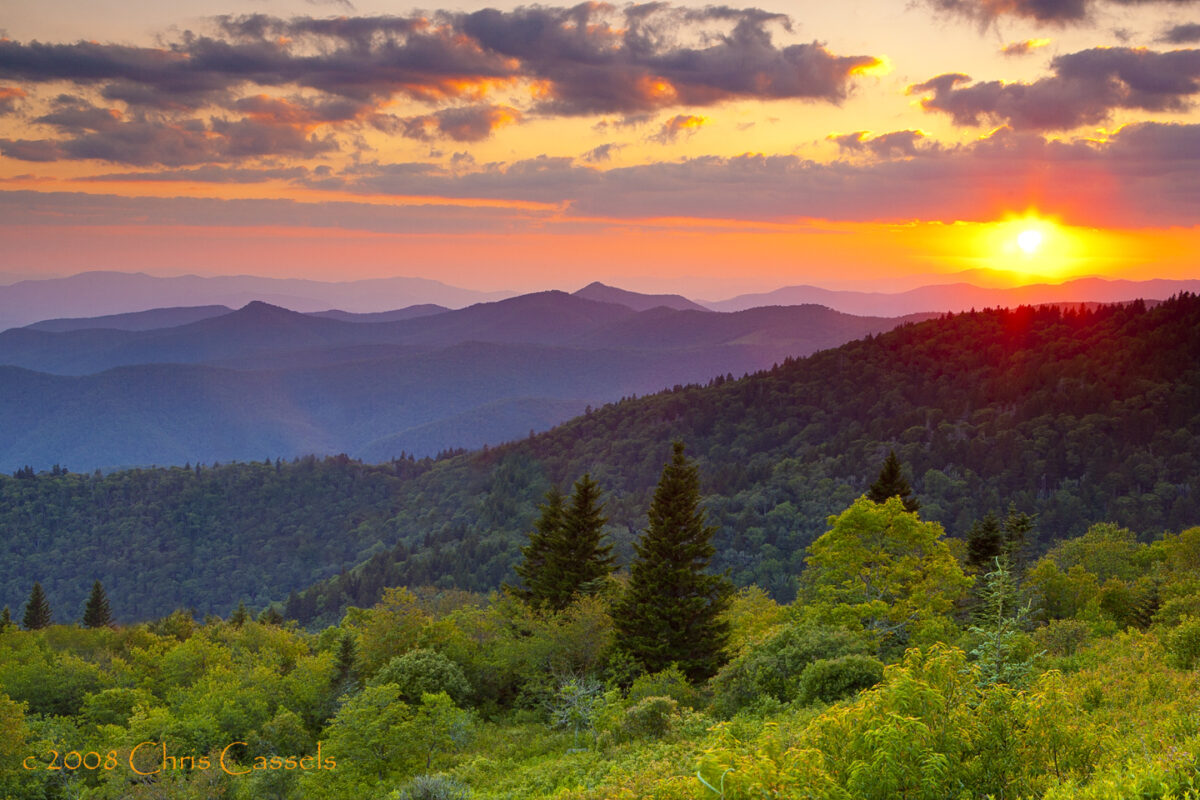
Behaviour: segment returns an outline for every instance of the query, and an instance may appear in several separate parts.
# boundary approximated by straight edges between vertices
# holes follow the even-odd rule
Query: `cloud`
[[[624,145],[616,143],[605,143],[594,148],[586,153],[582,156],[583,160],[592,163],[600,163],[609,161],[616,150],[621,149]]]
[[[17,109],[21,101],[27,97],[27,93],[18,87],[4,86],[0,86],[0,116],[14,113]]]
[[[673,117],[666,121],[655,135],[651,137],[654,141],[666,144],[676,141],[681,134],[691,135],[709,122],[708,117],[682,114]]]
[[[1159,40],[1171,44],[1181,44],[1200,43],[1200,23],[1186,23],[1176,25],[1164,31]]]
[[[917,144],[925,138],[924,132],[912,130],[890,132],[873,138],[865,130],[847,134],[833,134],[827,138],[835,142],[841,150],[851,152],[869,152],[882,159],[913,157],[918,155]]]
[[[150,171],[100,174],[73,179],[78,182],[107,182],[118,181],[141,182],[190,182],[236,184],[248,184],[279,180],[287,181],[304,179],[314,175],[321,176],[327,174],[329,167],[321,167],[311,170],[304,167],[268,168],[233,168],[210,165],[200,167],[181,169],[161,169]]]
[[[1107,4],[1122,6],[1136,6],[1152,4],[1182,6],[1194,4],[1197,0],[1104,0],[1014,0],[927,0],[928,4],[937,11],[976,20],[986,27],[1003,17],[1014,17],[1032,20],[1036,22],[1061,26],[1086,22],[1092,18],[1097,7]]]
[[[497,128],[520,121],[522,115],[518,110],[509,106],[484,105],[446,109],[433,114],[404,118],[391,118],[391,123],[380,121],[380,127],[389,128],[407,137],[427,141],[437,138],[447,138],[460,142],[475,142],[488,138]]]
[[[1190,97],[1200,91],[1200,49],[1163,52],[1129,48],[1095,48],[1057,57],[1050,63],[1054,75],[1029,83],[1005,83],[997,81],[971,83],[968,76],[957,73],[944,74],[908,88],[909,94],[924,94],[921,104],[926,111],[948,113],[956,124],[969,126],[1000,123],[1024,130],[1064,130],[1101,123],[1116,109],[1136,109],[1146,111],[1183,111],[1190,107]]]
[[[1000,53],[1006,56],[1023,56],[1031,53],[1050,44],[1051,40],[1046,38],[1039,38],[1010,43],[1002,47]]]

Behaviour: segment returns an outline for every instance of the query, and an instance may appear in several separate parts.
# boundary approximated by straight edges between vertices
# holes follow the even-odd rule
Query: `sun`
[[[1039,250],[1044,240],[1043,233],[1039,230],[1033,228],[1029,228],[1022,231],[1017,237],[1017,244],[1021,251],[1030,256]]]

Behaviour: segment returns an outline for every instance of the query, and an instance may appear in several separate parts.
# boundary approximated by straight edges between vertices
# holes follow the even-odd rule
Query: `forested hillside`
[[[785,363],[767,372],[610,404],[539,436],[490,450],[401,469],[316,461],[328,489],[306,488],[305,466],[232,465],[209,471],[142,471],[101,477],[68,475],[3,479],[4,515],[3,602],[17,607],[33,579],[43,580],[52,604],[76,611],[96,577],[106,580],[119,618],[140,617],[182,605],[225,613],[243,596],[255,603],[291,596],[286,613],[305,622],[337,620],[346,605],[370,606],[386,585],[432,585],[488,590],[509,579],[539,501],[553,482],[565,487],[588,471],[606,493],[608,526],[618,564],[628,564],[657,475],[677,437],[697,461],[710,520],[719,525],[714,564],[741,585],[756,583],[782,602],[794,597],[806,547],[824,528],[826,519],[865,491],[891,448],[908,467],[923,513],[960,537],[989,511],[1004,512],[1009,503],[1037,518],[1035,549],[1083,532],[1092,522],[1112,521],[1146,533],[1182,529],[1200,517],[1200,302],[1188,294],[1149,309],[1137,304],[1080,312],[1028,308],[970,313],[909,326]],[[360,561],[361,566],[301,593],[303,588]],[[272,506],[257,501],[268,485],[276,494]],[[130,499],[104,505],[114,491]]]

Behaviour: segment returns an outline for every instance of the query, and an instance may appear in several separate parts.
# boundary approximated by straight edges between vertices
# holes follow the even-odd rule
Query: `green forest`
[[[56,607],[80,609],[94,580],[103,581],[119,621],[145,620],[182,608],[225,616],[241,601],[259,609],[273,602],[285,616],[311,628],[336,624],[349,606],[371,607],[389,585],[428,586],[486,593],[516,579],[514,570],[544,494],[589,473],[605,499],[607,538],[617,565],[629,565],[659,471],[674,439],[684,440],[700,471],[703,505],[715,527],[713,564],[739,587],[758,586],[780,604],[795,599],[807,547],[824,531],[824,519],[844,509],[865,490],[890,450],[906,464],[924,517],[960,539],[990,513],[1003,515],[1010,504],[1039,520],[1031,550],[1038,554],[1104,520],[1138,531],[1143,540],[1195,524],[1200,510],[1200,298],[1185,294],[1149,308],[1140,302],[1081,310],[1048,307],[970,312],[912,324],[735,380],[733,376],[606,405],[541,435],[482,451],[369,466],[343,457],[130,470],[106,474],[20,471],[0,484],[0,602],[16,607],[38,579]]]
[[[1200,526],[1144,540],[1133,530],[1103,522],[1031,559],[1026,544],[1036,538],[1037,520],[1015,510],[975,526],[965,542],[905,507],[923,502],[902,477],[889,485],[885,469],[870,491],[824,522],[825,531],[809,546],[795,601],[779,604],[757,586],[736,590],[710,570],[713,529],[700,505],[698,473],[677,446],[654,491],[630,571],[615,572],[603,531],[605,508],[581,479],[568,496],[548,497],[524,541],[520,584],[486,596],[454,589],[392,587],[370,608],[351,607],[336,625],[309,632],[267,610],[256,618],[241,606],[225,619],[178,612],[145,623],[113,626],[102,585],[94,583],[81,624],[51,624],[56,611],[35,588],[20,622],[0,618],[0,798],[68,798],[480,800],[751,799],[1188,798],[1200,797]]]

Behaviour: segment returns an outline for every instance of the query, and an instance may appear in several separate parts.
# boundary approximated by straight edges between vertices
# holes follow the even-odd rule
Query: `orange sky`
[[[1084,17],[1070,16],[1079,4],[1013,2],[997,17],[984,2],[891,4],[791,2],[718,12],[687,3],[644,14],[622,6],[500,8],[485,15],[468,3],[423,13],[362,2],[339,20],[308,3],[269,0],[252,8],[198,0],[166,6],[53,0],[16,9],[0,42],[0,234],[8,274],[37,276],[108,268],[166,274],[252,274],[330,279],[412,275],[480,289],[575,288],[595,279],[647,291],[678,291],[709,299],[803,282],[838,288],[905,288],[965,270],[986,269],[994,282],[1060,281],[1082,276],[1200,278],[1200,157],[1200,45],[1188,39],[1181,10],[1200,12],[1200,4],[1087,2]]]

